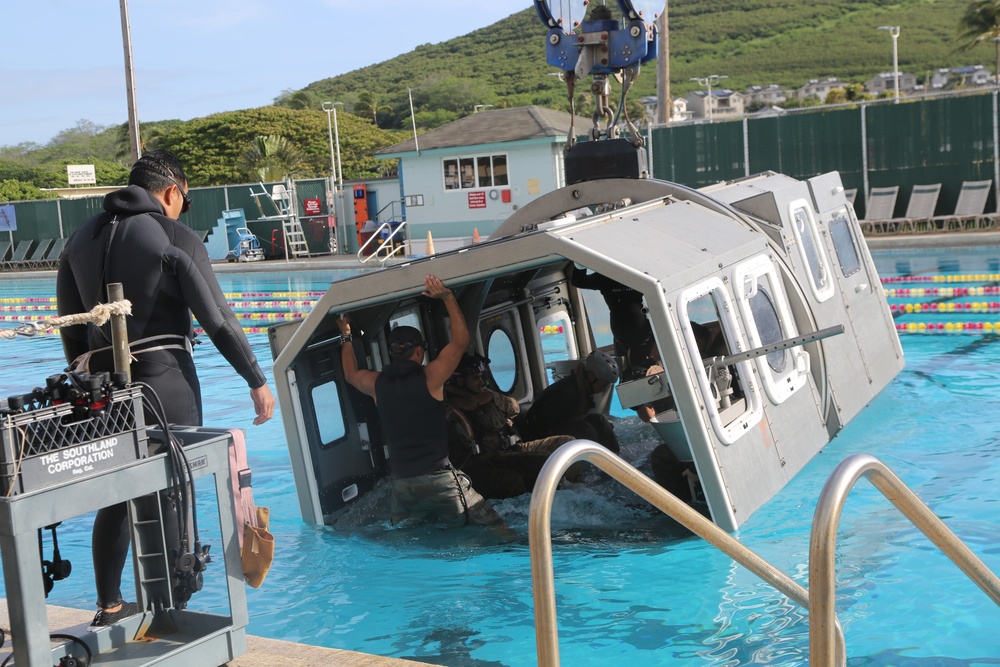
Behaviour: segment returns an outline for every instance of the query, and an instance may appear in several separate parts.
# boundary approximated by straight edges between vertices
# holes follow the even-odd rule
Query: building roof
[[[469,115],[418,136],[419,148],[423,150],[450,148],[533,139],[537,138],[567,136],[570,128],[571,115],[565,112],[536,106],[488,110]],[[395,154],[417,151],[417,144],[412,138],[379,151],[377,155]],[[576,116],[575,133],[582,134],[592,126],[591,120]]]

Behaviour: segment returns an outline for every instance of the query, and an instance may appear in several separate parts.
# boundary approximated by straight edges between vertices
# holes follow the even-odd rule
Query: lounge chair
[[[8,255],[11,248],[11,244],[9,241],[0,242],[0,266],[2,266],[2,263],[6,260]]]
[[[18,241],[12,252],[10,259],[0,262],[0,267],[4,270],[8,270],[16,268],[23,262],[33,244],[33,240],[22,240]]]
[[[942,229],[947,230],[957,230],[966,229],[971,222],[973,228],[978,228],[981,220],[985,219],[984,214],[985,206],[991,190],[992,180],[968,181],[963,182],[956,205],[954,214],[944,218]]]
[[[42,262],[40,268],[49,269],[53,269],[58,268],[59,258],[65,246],[67,239],[63,238],[57,238],[54,242],[51,248]]]
[[[907,208],[903,218],[888,221],[891,228],[886,230],[890,233],[901,232],[913,232],[926,231],[934,226],[934,213],[942,185],[938,184],[915,185],[913,186]]]
[[[41,239],[34,248],[25,258],[17,268],[30,269],[35,269],[42,268],[44,260],[53,242],[53,239]]]
[[[889,187],[875,187],[870,190],[866,206],[865,221],[872,221],[887,220],[893,218],[893,214],[898,193],[899,186],[893,186]]]

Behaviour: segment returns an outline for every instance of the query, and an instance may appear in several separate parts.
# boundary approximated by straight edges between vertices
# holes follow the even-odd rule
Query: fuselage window
[[[503,328],[497,327],[491,331],[487,342],[486,355],[490,360],[489,368],[494,382],[499,390],[504,393],[510,393],[515,386],[517,381],[516,351],[510,332]]]
[[[860,260],[850,225],[850,219],[846,207],[839,209],[829,224],[831,237],[835,248],[842,273],[845,278],[852,275],[860,270]]]
[[[751,349],[766,346],[794,337],[798,333],[777,272],[772,262],[762,255],[737,266],[733,273],[733,284],[737,290],[737,302],[746,325]],[[809,363],[808,356],[800,346],[781,350],[777,350],[755,360],[767,395],[773,403],[779,404],[805,384]]]
[[[751,365],[746,361],[733,364],[720,364],[723,358],[748,349],[745,338],[735,317],[735,309],[730,295],[721,279],[712,277],[701,284],[684,291],[680,296],[678,309],[681,321],[681,327],[712,427],[719,439],[726,444],[733,444],[749,429],[760,421],[763,410]]]
[[[330,381],[314,386],[311,391],[312,406],[314,406],[316,423],[322,447],[328,447],[340,440],[346,435],[346,429],[342,414],[339,390],[335,381]]]
[[[828,299],[833,295],[834,287],[828,264],[828,262],[810,206],[805,200],[797,200],[790,203],[790,208],[793,231],[801,257],[807,268],[809,286],[817,301],[822,302]]]

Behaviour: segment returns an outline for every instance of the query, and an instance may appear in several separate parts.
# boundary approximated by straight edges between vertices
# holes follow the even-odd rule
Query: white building
[[[681,97],[673,99],[671,113],[668,122],[680,122],[692,119],[692,113],[688,108],[688,103],[686,99]],[[658,106],[658,97],[654,96],[646,96],[641,99],[647,118],[651,123],[655,123]]]
[[[882,72],[864,82],[865,91],[874,95],[880,95],[886,92],[892,92],[895,88],[895,77],[894,72]],[[901,94],[911,93],[918,88],[917,77],[915,74],[904,72],[899,72],[899,89]]]
[[[711,99],[709,99],[708,92],[700,90],[689,93],[684,97],[693,118],[709,118],[718,119],[742,115],[744,111],[744,97],[742,93],[727,89],[711,90]]]
[[[476,231],[484,239],[517,209],[533,200],[564,185],[563,149],[569,133],[571,117],[568,113],[535,106],[490,110],[473,114],[377,152],[377,158],[399,158],[399,180],[412,252],[420,254],[426,251],[428,232],[432,235],[435,252],[469,245]],[[576,117],[574,129],[576,135],[584,134],[592,125],[592,120]]]
[[[942,68],[935,71],[931,79],[931,89],[937,89],[973,86],[982,86],[991,84],[992,75],[984,65],[969,66],[950,68]]]
[[[789,92],[777,84],[770,84],[766,86],[755,85],[747,87],[744,93],[744,105],[747,107],[758,105],[769,106],[779,106],[787,101]]]
[[[824,79],[811,79],[803,86],[796,90],[796,97],[801,100],[807,99],[813,97],[817,98],[823,102],[831,90],[842,89],[848,84],[834,77]]]

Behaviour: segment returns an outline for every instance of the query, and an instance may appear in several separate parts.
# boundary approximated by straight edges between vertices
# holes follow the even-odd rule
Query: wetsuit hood
[[[387,366],[383,368],[382,373],[388,377],[395,378],[401,378],[420,371],[423,367],[423,365],[415,361],[408,359],[403,359],[391,363]]]
[[[105,196],[104,203],[104,210],[114,214],[129,216],[147,213],[165,214],[163,207],[157,199],[148,191],[136,185],[131,185],[122,189],[112,192]]]

